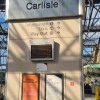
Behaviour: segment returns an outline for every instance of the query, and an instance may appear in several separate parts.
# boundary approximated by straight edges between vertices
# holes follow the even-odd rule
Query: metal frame
[[[0,100],[2,99],[3,100],[4,98],[4,91],[2,93],[2,89],[3,91],[5,86],[5,75],[7,67],[7,45],[8,31],[7,33],[8,29],[7,22],[6,24],[4,17],[5,19],[5,0],[1,0],[0,3],[0,92],[2,95],[1,97],[0,95]]]
[[[100,53],[99,55],[100,51],[99,49],[100,47],[100,1],[98,0],[85,0],[85,17],[84,17],[82,22],[83,28],[83,65],[89,64],[92,63],[100,63]]]

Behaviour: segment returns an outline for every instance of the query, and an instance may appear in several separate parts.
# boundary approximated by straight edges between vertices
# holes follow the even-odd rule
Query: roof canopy
[[[89,64],[84,66],[82,67],[84,68],[100,68],[100,64]]]

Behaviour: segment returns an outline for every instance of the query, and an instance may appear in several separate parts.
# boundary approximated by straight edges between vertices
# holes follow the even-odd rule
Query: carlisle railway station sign
[[[35,4],[31,2],[29,2],[26,4],[26,8],[29,10],[35,9],[33,10],[38,9],[43,9],[56,8],[58,7],[58,2],[50,1],[52,2],[46,2],[44,1],[38,4]]]
[[[23,19],[29,19],[44,18],[62,17],[73,16],[78,16],[83,15],[83,4],[82,0],[20,0],[22,1],[18,0],[6,0],[6,20],[14,20],[18,19],[16,20]]]

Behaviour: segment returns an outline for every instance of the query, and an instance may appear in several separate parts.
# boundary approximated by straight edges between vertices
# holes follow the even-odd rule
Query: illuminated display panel
[[[35,74],[23,74],[22,77],[22,100],[39,100],[39,75]]]
[[[36,60],[43,58],[41,59],[52,58],[53,54],[52,56],[52,45],[50,44],[46,44],[44,45],[31,45],[31,59],[38,59]]]

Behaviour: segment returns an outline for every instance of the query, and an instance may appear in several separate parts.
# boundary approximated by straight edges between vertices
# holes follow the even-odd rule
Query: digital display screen
[[[31,59],[45,58],[52,58],[52,45],[50,44],[46,44],[44,45],[31,45]]]

